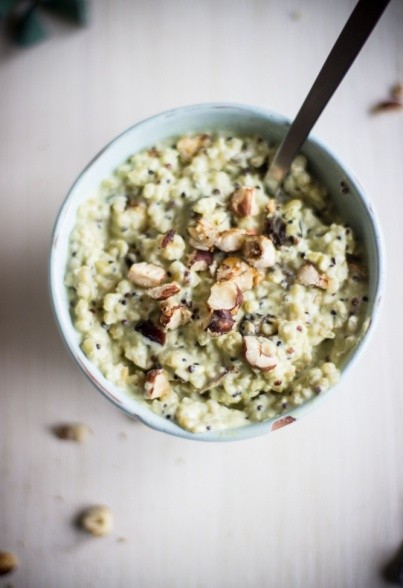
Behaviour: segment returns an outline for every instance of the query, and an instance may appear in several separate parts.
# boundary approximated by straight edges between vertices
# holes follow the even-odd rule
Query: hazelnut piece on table
[[[80,527],[95,537],[100,537],[109,534],[112,530],[114,521],[112,512],[107,506],[100,505],[96,506],[90,507],[83,512],[80,518]]]
[[[18,563],[16,556],[13,553],[0,551],[0,576],[10,573],[17,567]]]
[[[81,443],[87,440],[90,436],[92,432],[88,426],[84,424],[80,423],[62,423],[64,424],[56,425],[53,429],[54,434],[60,439],[65,440],[69,440]]]

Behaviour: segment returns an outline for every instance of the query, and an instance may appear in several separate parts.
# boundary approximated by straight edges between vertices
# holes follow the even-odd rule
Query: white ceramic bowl
[[[62,206],[57,219],[52,240],[49,272],[51,298],[57,322],[65,342],[77,363],[95,386],[100,391],[113,403],[131,416],[135,417],[154,429],[185,438],[209,441],[239,440],[263,434],[293,422],[323,402],[335,388],[313,398],[301,406],[293,409],[281,417],[233,430],[195,434],[185,431],[175,424],[153,413],[148,407],[108,381],[80,350],[80,334],[75,330],[70,316],[68,298],[64,282],[65,269],[68,255],[69,237],[75,223],[77,209],[97,188],[102,179],[109,177],[117,167],[131,155],[153,145],[163,139],[189,132],[224,130],[234,134],[258,134],[272,142],[278,143],[289,127],[289,121],[281,116],[262,109],[243,105],[214,103],[183,107],[159,114],[135,125],[121,134],[104,147],[84,169],[72,186]],[[370,328],[357,347],[351,352],[342,369],[343,375],[362,351],[378,311],[383,281],[382,245],[379,227],[372,208],[358,182],[341,161],[316,139],[310,138],[304,145],[302,151],[308,158],[311,169],[328,188],[330,195],[346,222],[350,224],[364,243],[369,263],[369,294],[368,315],[371,319]],[[343,195],[340,188],[341,182],[346,182],[349,192]]]

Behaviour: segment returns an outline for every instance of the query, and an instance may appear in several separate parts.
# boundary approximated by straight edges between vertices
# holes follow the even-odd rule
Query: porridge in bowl
[[[287,412],[336,384],[342,364],[367,329],[368,278],[365,257],[352,229],[335,214],[325,189],[307,168],[307,161],[301,154],[294,161],[278,198],[271,198],[266,171],[275,149],[260,137],[211,133],[183,136],[133,155],[80,207],[70,239],[70,253],[65,282],[68,289],[73,322],[81,337],[81,348],[107,379],[148,405],[151,410],[193,433],[234,428],[275,417]]]

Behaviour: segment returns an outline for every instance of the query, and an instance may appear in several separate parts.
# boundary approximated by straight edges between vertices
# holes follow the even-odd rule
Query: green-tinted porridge
[[[71,235],[70,255],[66,276],[75,328],[82,334],[82,350],[109,380],[149,405],[151,410],[193,432],[231,428],[271,418],[307,401],[336,384],[344,357],[356,345],[366,327],[367,268],[351,228],[339,222],[331,208],[324,187],[309,173],[304,156],[296,157],[278,200],[268,196],[266,173],[273,150],[262,138],[208,134],[182,137],[134,155],[100,186],[99,191],[79,208],[76,225]]]

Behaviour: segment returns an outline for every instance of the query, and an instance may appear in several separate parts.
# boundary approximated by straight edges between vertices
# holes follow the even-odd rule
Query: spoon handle
[[[325,107],[359,53],[390,0],[359,0],[326,60],[307,96],[281,144],[270,166],[268,175],[277,182],[281,181],[289,170],[292,161]]]

